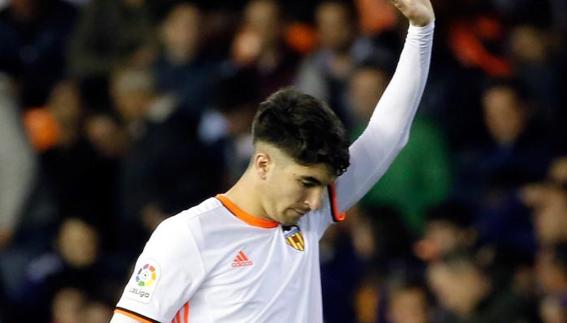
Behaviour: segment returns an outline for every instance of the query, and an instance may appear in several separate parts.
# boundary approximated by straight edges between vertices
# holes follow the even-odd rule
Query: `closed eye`
[[[318,184],[318,183],[307,181],[300,181],[303,187],[307,188],[311,188],[317,186]]]

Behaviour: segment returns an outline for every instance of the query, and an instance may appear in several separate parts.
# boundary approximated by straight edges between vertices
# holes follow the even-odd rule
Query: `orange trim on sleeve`
[[[188,301],[184,306],[184,323],[189,323],[189,312],[190,306]]]
[[[133,313],[129,312],[120,309],[116,309],[115,308],[114,313],[123,315],[136,320],[142,323],[153,323],[153,321],[146,319]]]
[[[241,209],[229,199],[225,196],[219,193],[216,197],[223,205],[226,208],[233,214],[241,220],[246,223],[252,226],[264,228],[273,228],[278,227],[279,223],[275,221],[258,217],[250,214]]]
[[[336,192],[336,188],[334,183],[329,185],[328,184],[329,195],[332,217],[335,222],[340,222],[345,220],[346,218],[346,212],[340,213],[337,205]]]

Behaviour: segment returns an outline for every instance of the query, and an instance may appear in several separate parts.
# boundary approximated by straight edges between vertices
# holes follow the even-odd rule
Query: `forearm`
[[[361,136],[350,146],[351,165],[345,174],[337,180],[337,195],[339,207],[342,212],[349,208],[361,198],[377,181],[384,173],[408,140],[410,128],[422,95],[427,79],[431,54],[434,24],[430,24],[423,27],[410,26],[404,47],[401,54],[396,71],[386,90],[377,105],[367,127]]]

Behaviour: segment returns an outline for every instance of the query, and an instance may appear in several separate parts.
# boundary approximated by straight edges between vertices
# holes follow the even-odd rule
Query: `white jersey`
[[[336,197],[334,188],[330,187],[321,208],[303,216],[296,226],[282,227],[279,223],[259,218],[244,212],[222,195],[209,199],[194,207],[164,221],[156,230],[146,245],[136,264],[135,269],[117,306],[112,322],[142,322],[207,323],[220,322],[251,323],[270,322],[319,323],[323,322],[318,242],[328,225],[345,217],[339,213],[349,208],[363,196],[385,171],[408,139],[410,126],[425,86],[430,58],[434,23],[424,27],[410,26],[405,44],[396,72],[378,104],[366,130],[350,147],[351,167],[336,181]]]
[[[244,212],[224,196],[220,195],[215,198],[210,198],[199,205],[166,220],[156,229],[138,260],[133,274],[117,307],[117,311],[150,321],[177,322],[321,322],[321,291],[319,273],[318,241],[327,226],[333,221],[331,204],[326,202],[325,207],[304,216],[295,227],[283,227],[275,222],[258,218]]]

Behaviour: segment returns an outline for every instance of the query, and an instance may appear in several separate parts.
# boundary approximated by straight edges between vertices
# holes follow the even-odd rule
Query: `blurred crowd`
[[[258,102],[277,89],[291,85],[328,102],[345,124],[354,141],[361,133],[394,70],[408,24],[386,0],[236,0],[232,1],[114,0],[3,0],[0,15],[0,322],[107,323],[135,260],[153,229],[164,219],[226,189],[243,172],[252,151],[250,127]],[[320,243],[325,322],[330,323],[522,322],[567,323],[567,37],[567,0],[432,0],[437,16],[434,49],[428,83],[408,144],[379,183],[350,212],[346,224],[332,227]]]

